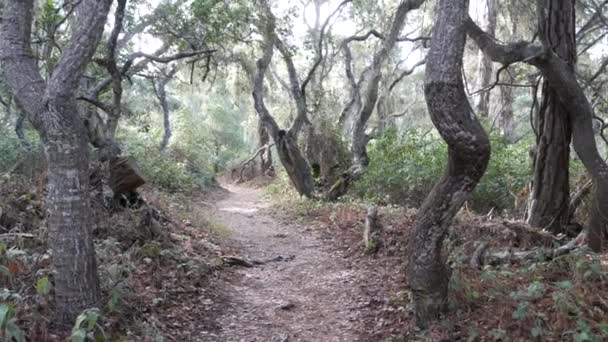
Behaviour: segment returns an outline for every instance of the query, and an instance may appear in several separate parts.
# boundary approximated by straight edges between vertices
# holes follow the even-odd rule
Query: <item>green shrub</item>
[[[419,130],[411,130],[400,134],[394,130],[389,130],[379,139],[370,143],[369,149],[370,165],[365,175],[354,185],[354,193],[358,196],[375,202],[419,206],[429,192],[445,171],[447,160],[447,147],[436,131],[426,132]],[[530,178],[530,163],[527,151],[529,141],[521,141],[516,144],[508,145],[499,136],[491,136],[492,156],[486,173],[470,199],[469,203],[473,209],[481,211],[495,208],[499,210],[512,209],[514,205],[514,196],[526,185]]]
[[[369,149],[370,166],[362,179],[355,184],[354,189],[355,194],[360,197],[382,203],[409,204],[416,206],[420,204],[445,169],[447,152],[445,145],[437,138],[432,137],[431,134],[424,134],[420,131],[412,130],[400,134],[395,130],[388,130],[380,139],[370,142]]]
[[[196,188],[207,188],[213,183],[213,174],[210,169],[210,165],[201,163],[199,159],[194,159],[177,146],[172,146],[163,152],[159,151],[157,139],[150,138],[147,134],[127,129],[129,134],[120,133],[119,139],[123,147],[124,153],[134,157],[148,182],[159,187],[172,191],[190,191]]]
[[[5,172],[9,170],[21,157],[23,153],[23,150],[15,134],[4,127],[0,126],[0,172]]]

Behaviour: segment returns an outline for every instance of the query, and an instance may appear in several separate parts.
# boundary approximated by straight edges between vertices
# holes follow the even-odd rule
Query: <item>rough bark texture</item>
[[[544,82],[542,89],[542,102],[536,119],[537,135],[537,145],[534,164],[534,171],[528,216],[528,224],[538,227],[545,228],[556,234],[561,233],[568,223],[569,183],[569,156],[572,131],[570,120],[554,89],[548,82]],[[576,60],[575,27],[575,0],[543,0],[539,5],[539,29],[542,34],[555,53],[568,64],[569,68],[573,71]]]
[[[478,85],[479,89],[486,89],[491,85],[493,73],[493,61],[480,51],[479,60],[479,83]],[[496,30],[498,11],[497,0],[486,0],[486,11],[484,14],[484,23],[485,29],[489,34],[494,35]],[[476,113],[482,117],[488,117],[490,109],[490,91],[481,91],[476,107]]]
[[[301,97],[296,100],[298,107],[298,114],[289,130],[285,131],[280,128],[270,113],[264,102],[264,84],[265,74],[272,59],[274,48],[278,41],[275,31],[275,19],[267,3],[264,0],[260,1],[263,8],[264,22],[262,27],[264,38],[263,55],[256,63],[256,71],[254,77],[254,85],[252,94],[256,111],[260,119],[274,140],[279,158],[298,193],[309,198],[314,197],[314,183],[310,167],[301,152],[297,144],[297,136],[306,121],[306,107],[305,100]],[[299,82],[289,58],[286,58],[285,50],[283,50],[289,73],[294,96],[297,92],[301,96],[300,88],[293,84]],[[286,48],[279,42],[280,49]]]
[[[484,173],[490,156],[490,146],[488,137],[473,112],[465,94],[461,72],[464,47],[466,39],[465,21],[468,10],[468,0],[441,0],[436,10],[436,20],[431,47],[427,59],[425,82],[425,95],[432,121],[448,145],[448,171],[435,186],[422,205],[417,215],[413,245],[413,251],[409,264],[409,285],[412,291],[417,321],[420,326],[425,327],[432,319],[437,319],[446,307],[449,275],[449,271],[443,260],[441,250],[444,238],[453,219]]]
[[[365,253],[374,253],[378,250],[380,242],[380,230],[381,229],[378,217],[378,206],[372,206],[367,209],[367,211],[363,236],[363,240],[365,247]]]
[[[30,41],[34,4],[34,0],[6,0],[0,32],[0,59],[4,68],[7,82],[17,101],[41,136],[48,162],[48,193],[47,197],[49,240],[53,253],[56,310],[59,321],[69,323],[84,309],[98,306],[101,295],[91,229],[92,225],[89,200],[88,147],[84,124],[77,111],[75,94],[85,67],[90,60],[101,37],[112,0],[83,0],[77,13],[76,25],[71,38],[48,81],[42,79],[36,60],[31,52]]]
[[[608,166],[598,150],[593,129],[593,123],[594,111],[583,90],[578,83],[576,75],[570,65],[554,53],[549,43],[541,36],[543,47],[525,42],[520,42],[506,45],[500,44],[491,36],[482,31],[470,18],[466,21],[468,33],[476,42],[478,46],[496,62],[507,64],[524,61],[537,67],[556,93],[567,114],[572,126],[573,146],[580,159],[591,176],[595,187],[595,196],[592,214],[587,228],[588,236],[587,243],[594,251],[600,251],[605,248],[608,237],[608,217],[604,214],[608,212]]]
[[[261,154],[261,174],[270,175],[272,172],[273,165],[272,156],[272,151],[270,147],[264,150]],[[264,146],[270,146],[270,137],[266,128],[263,124],[261,120],[258,123],[258,137],[259,141],[258,143],[260,148]]]

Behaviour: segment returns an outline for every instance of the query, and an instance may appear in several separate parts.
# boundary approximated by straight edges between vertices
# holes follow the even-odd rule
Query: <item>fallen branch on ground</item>
[[[280,255],[273,258],[268,259],[264,260],[252,259],[248,259],[237,256],[221,256],[221,258],[225,264],[232,266],[239,266],[244,267],[251,268],[273,262],[278,262],[285,261],[285,262],[293,260],[295,257],[294,255],[290,255],[285,257]]]
[[[259,148],[253,155],[253,156],[248,159],[242,163],[241,164],[239,174],[239,178],[237,182],[237,183],[241,183],[244,182],[243,177],[243,173],[248,164],[252,163],[257,157],[274,146],[274,143],[270,143],[272,144],[267,144]]]
[[[518,251],[510,248],[493,250],[489,249],[488,243],[484,242],[476,249],[470,261],[471,268],[479,269],[485,265],[490,265],[495,266],[508,263],[529,261],[533,262],[551,260],[563,255],[570,253],[580,247],[584,242],[587,234],[581,233],[578,237],[563,245],[556,248],[545,248],[541,247],[526,251]]]
[[[9,238],[35,238],[36,236],[32,234],[20,233],[7,233],[3,234],[0,234],[0,239]]]

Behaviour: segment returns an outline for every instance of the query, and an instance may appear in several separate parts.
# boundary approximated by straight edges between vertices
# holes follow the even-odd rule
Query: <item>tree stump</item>
[[[364,229],[363,240],[365,247],[365,253],[374,253],[378,250],[380,242],[380,225],[378,221],[378,207],[374,205],[368,208],[366,216],[365,228]]]
[[[117,195],[132,192],[145,183],[145,181],[134,159],[130,157],[126,156],[124,157],[120,157],[113,159],[110,163],[110,180],[109,185],[115,195]]]

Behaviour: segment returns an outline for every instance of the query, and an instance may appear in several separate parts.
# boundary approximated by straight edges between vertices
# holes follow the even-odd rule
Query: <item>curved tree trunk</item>
[[[468,0],[440,0],[436,12],[436,20],[431,47],[427,59],[425,83],[425,95],[432,121],[448,145],[448,171],[435,186],[422,205],[417,215],[413,245],[413,251],[409,263],[409,285],[412,291],[417,321],[420,326],[425,327],[429,321],[438,318],[442,311],[446,308],[449,272],[443,260],[441,250],[444,238],[453,219],[486,170],[490,155],[490,145],[487,135],[473,113],[465,93],[461,74],[463,53],[466,39],[466,30],[464,22],[468,12]]]
[[[493,61],[480,51],[479,60],[479,89],[485,89],[489,87],[492,82],[493,70]],[[498,11],[497,0],[486,0],[486,11],[484,14],[485,30],[490,34],[494,35],[496,31]],[[490,96],[491,94],[489,90],[483,90],[480,94],[476,107],[476,112],[482,117],[488,117],[490,109]]]
[[[275,32],[275,19],[266,1],[261,1],[265,18],[261,28],[264,36],[263,55],[256,63],[256,69],[252,94],[256,111],[263,124],[274,140],[279,158],[294,186],[300,195],[310,198],[314,197],[314,182],[309,165],[299,149],[297,140],[298,134],[306,121],[306,106],[305,99],[299,91],[297,76],[293,64],[286,49],[278,39]],[[294,96],[299,95],[295,100],[298,107],[298,114],[289,130],[285,131],[280,128],[270,113],[264,102],[264,79],[273,55],[275,45],[279,45],[287,64]]]
[[[474,39],[479,47],[494,60],[503,64],[510,64],[523,61],[535,66],[540,70],[557,95],[570,121],[572,129],[572,144],[580,159],[591,176],[596,189],[593,208],[587,230],[588,234],[587,243],[595,251],[605,250],[608,239],[608,187],[608,165],[598,150],[593,129],[594,110],[581,87],[578,83],[576,75],[571,65],[555,54],[552,47],[545,37],[541,35],[542,47],[525,42],[520,42],[507,45],[500,44],[491,36],[485,33],[472,20],[467,19],[468,34]]]
[[[545,228],[556,234],[561,233],[568,223],[569,187],[569,156],[572,131],[570,120],[554,89],[549,83],[545,82],[542,89],[542,103],[536,120],[537,134],[537,145],[534,164],[534,172],[530,197],[530,204],[528,216],[528,223],[533,226]],[[575,0],[547,0],[542,2],[539,12],[545,14],[539,16],[539,28],[547,41],[558,56],[566,62],[572,71],[576,62],[575,25],[574,21],[575,13]]]
[[[159,100],[163,114],[163,137],[160,146],[160,150],[164,151],[168,145],[172,135],[170,115],[170,108],[167,97],[167,93],[166,89],[167,85],[172,79],[174,77],[178,70],[175,65],[168,73],[162,75],[160,79],[153,81],[153,85],[156,95]]]
[[[377,104],[379,95],[379,87],[382,76],[382,67],[396,43],[399,35],[403,28],[407,14],[412,10],[419,8],[425,0],[406,0],[400,2],[396,12],[388,34],[385,38],[381,48],[374,54],[371,66],[369,72],[369,76],[362,101],[354,97],[348,106],[355,104],[358,106],[361,101],[359,112],[353,127],[351,145],[352,165],[350,170],[343,174],[335,184],[330,189],[325,196],[326,200],[334,201],[346,194],[351,184],[363,175],[369,163],[367,151],[367,145],[370,139],[366,132],[367,124]],[[348,63],[351,58],[350,52],[346,44],[342,47],[346,53]],[[352,84],[353,80],[351,68],[347,68],[347,74]],[[353,89],[358,93],[358,88]],[[355,96],[359,96],[356,92]]]
[[[353,163],[355,168],[364,168],[368,166],[369,162],[367,152],[367,144],[370,138],[364,133],[367,127],[367,123],[376,105],[378,99],[379,85],[382,78],[382,67],[389,54],[393,48],[402,29],[407,15],[410,11],[421,6],[424,0],[410,0],[401,2],[398,7],[389,32],[381,48],[376,53],[373,58],[371,69],[371,73],[367,87],[364,93],[363,103],[355,123],[352,135],[352,155]]]

